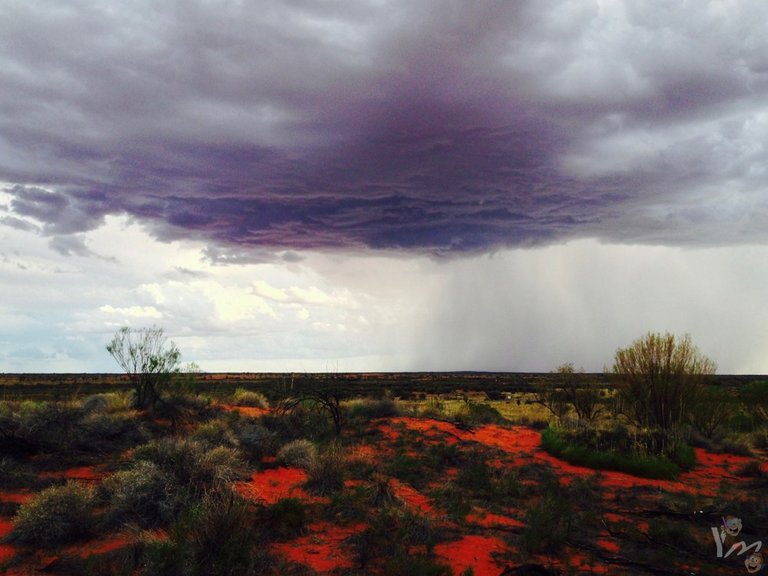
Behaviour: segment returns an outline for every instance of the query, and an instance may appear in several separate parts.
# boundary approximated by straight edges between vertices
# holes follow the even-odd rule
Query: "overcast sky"
[[[768,4],[764,0],[358,1],[51,1],[2,0],[0,15],[0,372],[117,371],[104,346],[119,326],[161,326],[180,347],[184,358],[212,371],[493,370],[550,371],[566,361],[594,372],[611,365],[615,350],[651,330],[687,334],[726,373],[768,373],[768,156]]]

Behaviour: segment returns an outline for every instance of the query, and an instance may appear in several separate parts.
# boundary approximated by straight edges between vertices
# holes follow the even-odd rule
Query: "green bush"
[[[242,406],[256,407],[266,409],[270,407],[268,399],[262,392],[238,388],[233,395],[233,402],[235,405]]]
[[[96,499],[92,489],[74,482],[70,482],[65,485],[52,487],[45,489],[19,508],[13,521],[14,527],[10,535],[10,540],[23,544],[47,546],[59,545],[89,535],[94,525]]]
[[[286,444],[279,449],[277,455],[277,462],[285,466],[300,468],[307,470],[311,469],[317,457],[317,448],[312,442],[306,439],[297,439]]]
[[[553,455],[559,457],[572,464],[591,468],[620,471],[641,477],[665,479],[674,479],[678,477],[681,471],[681,464],[688,468],[692,468],[695,464],[695,452],[688,446],[682,444],[674,446],[672,452],[679,459],[680,465],[664,455],[657,456],[637,454],[626,454],[610,451],[599,451],[577,443],[570,442],[563,437],[558,430],[553,427],[549,427],[542,432],[541,445],[544,450]]]

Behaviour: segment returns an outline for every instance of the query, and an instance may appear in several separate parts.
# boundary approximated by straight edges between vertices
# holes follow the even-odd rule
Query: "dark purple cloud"
[[[284,250],[312,248],[389,249],[435,253],[473,252],[592,236],[611,241],[702,244],[765,242],[768,121],[768,9],[758,0],[690,6],[633,1],[617,2],[263,2],[91,3],[24,2],[11,0],[0,6],[0,176],[13,198],[2,221],[13,224],[21,217],[39,221],[50,235],[74,234],[100,226],[105,215],[125,213],[146,222],[160,238],[193,237],[211,241],[210,257],[222,262],[241,260],[250,249]],[[71,254],[80,244],[58,240],[58,249]]]

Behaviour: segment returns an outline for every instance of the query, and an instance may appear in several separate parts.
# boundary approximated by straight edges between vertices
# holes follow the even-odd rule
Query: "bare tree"
[[[566,401],[573,407],[580,425],[591,424],[603,409],[598,388],[583,372],[583,370],[576,371],[572,363],[566,363],[557,368],[562,394]]]
[[[617,350],[612,371],[619,378],[619,395],[623,412],[636,426],[669,432],[685,421],[698,400],[709,377],[716,372],[716,364],[702,354],[692,343],[689,334],[680,339],[671,334],[649,333],[626,348]]]
[[[152,407],[162,400],[162,391],[171,383],[174,375],[178,373],[181,355],[179,350],[173,342],[168,342],[162,328],[132,329],[124,326],[116,333],[111,342],[105,348],[130,378],[135,390],[135,405],[141,408]]]

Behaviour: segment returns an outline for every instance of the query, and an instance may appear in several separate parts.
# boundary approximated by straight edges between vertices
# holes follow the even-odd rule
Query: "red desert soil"
[[[396,496],[406,503],[409,507],[424,514],[433,514],[434,510],[431,506],[427,497],[411,486],[392,477],[390,484]]]
[[[259,417],[270,412],[270,410],[264,408],[249,406],[240,406],[223,404],[220,405],[222,409],[228,412],[234,411],[238,411],[242,416],[251,417]]]
[[[0,491],[0,503],[23,504],[29,501],[33,498],[34,494],[26,491],[20,492],[4,492]]]
[[[89,483],[98,482],[102,480],[106,477],[107,473],[95,466],[80,466],[58,471],[44,471],[39,474],[40,478],[48,478],[71,479]]]
[[[502,553],[509,550],[503,541],[498,538],[474,535],[468,535],[459,540],[447,542],[436,545],[434,551],[437,556],[446,560],[451,567],[455,575],[459,575],[468,568],[472,567],[474,576],[498,576],[503,569],[503,565],[497,564],[492,557],[494,553]]]
[[[540,447],[540,433],[530,428],[519,426],[504,428],[494,425],[481,426],[472,432],[462,430],[450,423],[437,420],[402,417],[393,419],[378,428],[390,438],[397,438],[397,432],[389,425],[400,423],[409,429],[422,432],[429,438],[436,439],[441,438],[450,444],[459,441],[474,441],[489,447],[496,448],[515,456],[517,465],[532,461],[545,462],[561,474],[563,483],[570,482],[570,476],[590,476],[596,473],[594,469],[570,464],[543,451]],[[677,481],[641,478],[624,473],[611,471],[601,471],[601,485],[605,488],[624,489],[639,486],[650,486],[662,491],[696,493],[707,496],[715,496],[722,482],[744,482],[735,475],[735,469],[754,458],[728,454],[714,454],[696,447],[697,464],[694,470],[681,474]]]
[[[279,499],[293,497],[307,500],[311,498],[300,486],[307,478],[305,471],[297,468],[279,467],[252,474],[251,481],[235,483],[235,490],[242,496],[249,499],[262,501],[269,505],[276,503]]]
[[[0,544],[0,564],[15,556],[16,550],[14,546],[6,544]],[[10,533],[13,527],[12,523],[8,520],[0,517],[0,540]]]
[[[476,509],[466,516],[466,522],[487,528],[501,527],[504,528],[521,528],[525,526],[524,523],[510,516],[491,513],[480,509]],[[522,513],[517,513],[517,515]]]
[[[288,542],[273,545],[273,550],[290,560],[310,567],[320,574],[327,574],[339,569],[352,568],[354,564],[352,557],[342,544],[348,537],[365,529],[365,524],[357,524],[345,527],[341,527],[327,522],[315,522],[309,526],[309,534]]]
[[[105,554],[125,547],[129,545],[133,542],[127,535],[119,534],[113,536],[109,536],[90,541],[84,544],[75,545],[68,548],[64,551],[69,554],[76,554],[83,558],[87,558],[91,556]]]

